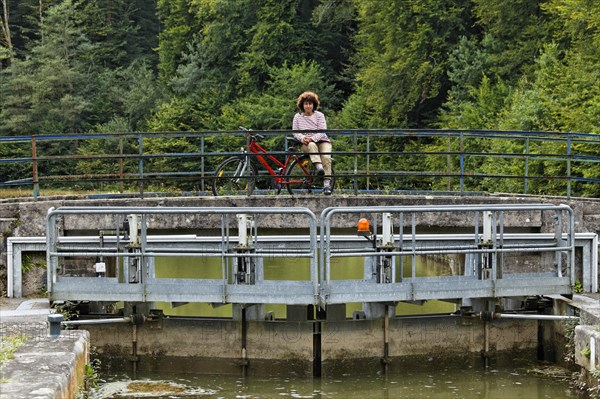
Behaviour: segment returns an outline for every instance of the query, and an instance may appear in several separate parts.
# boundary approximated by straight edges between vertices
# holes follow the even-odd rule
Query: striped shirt
[[[325,117],[323,113],[319,111],[315,111],[312,115],[308,116],[301,113],[295,114],[292,127],[293,130],[326,130],[327,128]],[[329,142],[328,135],[324,132],[308,132],[304,133],[295,133],[294,138],[301,143],[305,137],[311,137],[315,142],[324,141]]]

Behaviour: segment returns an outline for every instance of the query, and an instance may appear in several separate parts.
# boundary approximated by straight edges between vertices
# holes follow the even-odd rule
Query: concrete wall
[[[312,210],[318,217],[323,209],[333,206],[346,207],[435,205],[494,204],[537,204],[541,203],[564,204],[571,206],[575,212],[575,226],[577,232],[600,232],[600,199],[571,199],[551,197],[463,196],[385,196],[363,195],[358,196],[338,195],[329,197],[315,196],[302,196],[294,197],[281,195],[277,196],[232,197],[174,197],[139,199],[135,198],[101,199],[97,200],[73,197],[41,199],[37,201],[29,201],[5,200],[0,202],[0,218],[11,220],[12,225],[4,226],[8,230],[3,234],[15,236],[45,236],[45,220],[48,209],[52,207],[71,206],[108,206],[221,207],[270,207],[275,208],[306,207]],[[459,215],[453,218],[448,216],[441,220],[434,213],[431,217],[422,219],[420,225],[426,227],[446,227],[450,229],[456,227],[469,227],[473,224]],[[206,219],[184,216],[167,225],[157,219],[151,228],[162,228],[203,229],[207,224]],[[507,220],[507,226],[530,228],[541,228],[550,221],[535,219],[524,220]],[[294,219],[285,216],[272,222],[272,227],[295,228]],[[90,225],[86,224],[65,226],[69,230],[91,230]],[[341,221],[339,227],[355,227],[355,220],[347,220],[344,226]],[[101,226],[92,225],[94,229]],[[107,227],[114,227],[109,223]]]
[[[489,204],[532,204],[541,203],[566,204],[574,208],[576,232],[600,232],[600,199],[569,199],[557,197],[501,196],[426,196],[420,195],[410,196],[336,195],[330,197],[316,196],[304,196],[292,197],[287,195],[243,197],[173,197],[140,199],[136,198],[94,199],[73,196],[43,198],[37,201],[13,199],[0,200],[0,294],[6,294],[6,237],[45,237],[45,222],[48,209],[52,207],[71,206],[83,206],[216,207],[306,207],[312,210],[318,218],[323,209],[333,206],[346,207],[436,205]],[[173,218],[168,221],[157,217],[150,221],[149,230],[179,229],[181,233],[204,230],[209,222],[206,218],[187,215]],[[445,229],[449,231],[472,226],[472,222],[459,215],[440,215],[430,214],[422,217],[419,221],[419,228],[428,229]],[[72,235],[96,233],[99,228],[114,228],[113,218],[97,217],[91,220],[70,218],[62,227]],[[507,220],[507,227],[544,231],[547,225],[552,225],[553,220],[543,220],[534,214],[527,218]],[[307,219],[287,215],[272,217],[263,221],[263,225],[275,228],[293,228],[300,224],[305,225]],[[336,227],[345,228],[354,228],[357,221],[353,218],[336,218]]]
[[[2,397],[17,399],[44,398],[75,398],[84,389],[85,367],[89,362],[89,335],[87,331],[65,331],[60,338],[52,338],[40,336],[28,340],[17,351],[14,358],[2,369],[0,391]]]
[[[483,350],[492,358],[508,355],[511,359],[520,357],[535,360],[537,344],[537,322],[526,320],[496,320],[487,324],[478,319],[465,320],[455,315],[411,318],[391,318],[389,325],[389,356],[393,363],[402,364],[404,360],[417,364],[434,361],[439,364],[452,364],[480,359]],[[241,321],[168,319],[160,321],[147,322],[136,328],[138,370],[173,370],[173,367],[189,371],[204,371],[207,361],[221,372],[239,374],[243,363]],[[312,375],[314,355],[313,336],[313,322],[267,321],[248,321],[246,354],[249,374],[274,374],[292,371],[302,375]],[[379,361],[384,355],[383,320],[346,320],[335,322],[322,322],[320,353],[325,374],[338,372],[346,366],[377,372],[381,367]],[[122,367],[132,367],[126,360],[132,360],[132,326],[119,324],[87,326],[93,344],[102,358],[120,362]],[[485,346],[486,335],[489,342]]]

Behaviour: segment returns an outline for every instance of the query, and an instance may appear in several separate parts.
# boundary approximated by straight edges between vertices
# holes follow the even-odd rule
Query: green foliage
[[[439,119],[441,127],[453,129],[494,129],[499,115],[502,111],[506,101],[507,97],[509,97],[511,88],[501,80],[493,84],[490,78],[484,75],[479,85],[474,87],[472,86],[468,89],[470,101],[454,102],[447,103],[447,111],[443,111]]]
[[[0,370],[10,360],[14,358],[14,354],[17,349],[25,342],[26,338],[23,334],[3,334],[0,338]]]
[[[589,346],[587,346],[582,350],[580,352],[581,354],[586,357],[589,358],[591,354],[591,351]]]
[[[39,255],[35,255],[27,254],[23,256],[22,267],[23,272],[26,273],[36,268],[46,268],[46,258]]]
[[[465,29],[465,21],[462,17],[468,2],[444,1],[432,1],[408,2],[397,0],[382,2],[357,2],[360,28],[357,35],[358,65],[357,84],[364,89],[358,93],[366,97],[363,101],[371,113],[363,116],[370,124],[374,124],[382,128],[391,127],[411,127],[423,123],[429,113],[442,98],[446,80],[447,55]]]
[[[335,106],[336,94],[334,87],[324,80],[322,70],[315,62],[304,62],[290,66],[286,64],[280,68],[271,68],[267,84],[267,89],[261,94],[256,94],[236,101],[223,107],[217,128],[231,130],[241,125],[259,130],[282,129],[291,129],[292,120],[294,115],[297,111],[296,102],[298,95],[305,90],[311,90],[319,93],[322,106],[321,110],[326,113]]]
[[[375,0],[122,0],[100,1],[68,0],[10,0],[9,7],[14,52],[8,55],[5,43],[0,48],[0,135],[13,135],[149,131],[235,130],[240,124],[256,129],[289,130],[298,94],[306,89],[319,92],[330,129],[443,128],[455,129],[568,131],[600,134],[600,2],[589,0],[458,0]],[[597,158],[597,145],[575,140],[570,149],[551,142],[482,140],[471,141],[469,150],[481,153],[464,161],[468,173],[520,176],[500,183],[485,179],[466,179],[467,189],[522,192],[526,186],[529,194],[564,193],[566,175],[595,180],[600,176],[600,163],[556,162],[551,155],[572,152]],[[120,165],[100,159],[118,146],[116,139],[102,144],[92,141],[81,146],[41,145],[37,155],[60,155],[71,151],[97,158],[39,164],[42,176],[76,170],[79,174],[102,173],[113,176]],[[454,175],[461,166],[457,156],[415,158],[408,156],[373,157],[372,163],[382,170],[445,170]],[[425,179],[369,179],[371,187],[457,189],[461,183],[455,176],[431,181]],[[459,141],[427,139],[369,143],[385,149],[387,143],[400,153],[418,149],[458,151]],[[195,140],[164,140],[144,142],[145,150],[191,151],[198,148]],[[31,177],[31,165],[2,163],[0,170],[6,181]],[[600,184],[571,182],[571,195],[600,196]],[[32,156],[27,145],[0,145],[0,156]],[[336,138],[334,150],[366,146],[364,139]],[[236,141],[225,138],[210,144],[214,152],[229,152]],[[148,162],[154,173],[177,167],[174,162]],[[336,159],[338,170],[353,170],[353,159]],[[124,153],[137,150],[137,143],[125,143]],[[124,161],[125,170],[135,171],[134,162]],[[267,142],[269,146],[281,146],[280,137]],[[492,154],[508,151],[512,156],[501,158]],[[194,160],[185,160],[183,164],[193,166]]]
[[[92,47],[81,27],[81,21],[77,19],[75,4],[70,0],[66,0],[61,3],[49,8],[41,28],[43,39],[36,42],[31,49],[31,57],[23,60],[15,60],[5,73],[2,83],[2,91],[8,94],[3,101],[1,116],[3,120],[7,120],[6,129],[10,132],[32,131],[36,133],[50,133],[66,131],[79,131],[82,127],[82,116],[88,103],[81,93],[81,84],[87,79],[84,65],[79,60],[86,57]]]
[[[169,77],[174,75],[178,65],[186,48],[186,43],[189,42],[196,30],[193,25],[194,19],[190,11],[188,0],[157,0],[157,10],[161,26],[158,49],[159,59],[159,73],[160,77],[163,81],[167,81]]]
[[[101,368],[101,361],[96,357],[97,355],[96,348],[92,346],[90,355],[91,359],[84,367],[84,384],[85,392],[88,393],[92,390],[98,389],[100,383],[104,381],[100,378]]]
[[[576,319],[563,322],[562,325],[564,333],[565,341],[565,348],[563,360],[569,364],[573,364],[575,360],[575,328],[580,322]]]
[[[501,0],[474,0],[473,15],[476,21],[476,25],[482,28],[480,44],[484,59],[485,73],[489,76],[507,81],[513,81],[528,74],[532,59],[537,56],[542,44],[549,41],[551,37],[548,15],[541,12],[539,0],[517,0],[509,2]]]

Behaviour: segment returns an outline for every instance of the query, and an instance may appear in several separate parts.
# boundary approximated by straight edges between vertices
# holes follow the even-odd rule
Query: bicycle
[[[278,195],[285,186],[290,194],[312,193],[315,189],[319,180],[314,166],[310,160],[308,154],[296,152],[295,147],[289,147],[283,162],[260,145],[258,141],[264,139],[264,136],[243,127],[238,128],[246,132],[246,147],[241,148],[242,154],[233,156],[225,160],[217,167],[213,181],[212,189],[214,196],[223,195],[243,194],[250,195],[254,192],[258,177],[258,168],[262,167],[271,176],[270,189],[275,190]],[[333,168],[332,166],[331,186],[334,186]],[[271,165],[276,165],[274,169]]]

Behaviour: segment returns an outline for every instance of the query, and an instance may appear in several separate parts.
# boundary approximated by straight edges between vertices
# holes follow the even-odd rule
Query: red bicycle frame
[[[257,156],[256,158],[269,174],[274,177],[277,184],[293,184],[301,182],[303,180],[287,180],[282,177],[284,177],[292,159],[296,160],[298,165],[304,172],[306,176],[310,175],[309,170],[302,163],[298,161],[298,156],[289,149],[288,153],[285,158],[285,163],[282,162],[274,156],[272,155],[258,143],[254,137],[249,137],[249,143],[248,147],[250,152]],[[267,159],[279,167],[281,169],[277,172],[272,168]]]

